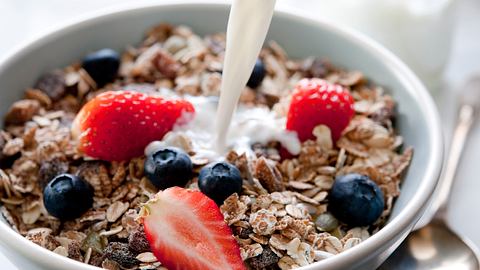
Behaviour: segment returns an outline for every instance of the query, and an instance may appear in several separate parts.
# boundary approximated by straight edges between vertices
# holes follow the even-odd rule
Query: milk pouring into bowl
[[[233,2],[231,10],[227,31],[226,52],[225,56],[220,98],[216,120],[216,132],[217,130],[216,146],[218,152],[225,152],[226,137],[230,122],[241,94],[253,69],[256,60],[265,39],[272,18],[276,0],[237,0]]]
[[[300,152],[301,145],[295,133],[285,130],[286,117],[278,117],[276,113],[267,108],[249,108],[245,106],[240,106],[237,111],[237,104],[251,74],[255,62],[263,45],[271,20],[276,0],[267,0],[258,2],[257,0],[235,0],[232,5],[227,32],[227,39],[220,98],[218,102],[213,98],[185,96],[196,108],[196,116],[188,125],[178,126],[164,137],[162,141],[156,141],[150,144],[145,150],[146,154],[153,152],[157,149],[166,145],[170,146],[183,147],[181,136],[191,138],[192,146],[198,158],[205,158],[211,160],[215,160],[222,157],[228,150],[232,149],[240,153],[252,154],[251,145],[255,143],[265,144],[272,141],[277,141],[292,154],[296,154]],[[163,89],[162,96],[177,96],[171,91]]]

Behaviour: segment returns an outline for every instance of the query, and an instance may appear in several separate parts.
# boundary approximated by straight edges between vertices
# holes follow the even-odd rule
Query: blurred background
[[[425,82],[435,99],[444,124],[444,133],[447,143],[450,137],[456,113],[456,94],[469,77],[480,72],[480,0],[278,0],[277,3],[292,9],[298,9],[311,16],[328,19],[336,24],[352,27],[378,41],[397,55]],[[4,58],[17,46],[51,29],[90,13],[125,5],[133,5],[145,2],[159,2],[163,0],[42,0],[0,0],[0,59]],[[480,129],[477,125],[474,129],[459,169],[458,180],[454,188],[448,216],[450,222],[456,231],[467,236],[480,246],[480,217],[478,210],[480,198],[477,194],[480,187],[478,162],[480,150]],[[17,270],[3,257],[0,253],[0,270]]]

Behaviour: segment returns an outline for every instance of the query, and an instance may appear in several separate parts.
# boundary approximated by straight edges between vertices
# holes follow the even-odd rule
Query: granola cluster
[[[136,48],[128,47],[123,55],[119,75],[115,81],[100,89],[79,63],[44,74],[32,88],[26,90],[24,99],[13,103],[5,118],[4,130],[0,130],[0,212],[13,229],[34,243],[64,256],[107,269],[164,269],[151,252],[142,227],[136,220],[140,206],[158,191],[143,174],[144,157],[122,162],[108,162],[92,160],[78,153],[70,129],[74,117],[84,103],[104,91],[124,89],[153,93],[162,88],[169,88],[180,94],[212,96],[219,94],[225,41],[225,34],[215,34],[201,38],[187,27],[162,24],[148,31],[146,39]],[[220,208],[241,248],[242,257],[250,269],[290,269],[307,265],[341,252],[358,244],[380,229],[390,214],[394,200],[399,195],[402,172],[407,168],[413,153],[411,147],[401,151],[402,138],[396,134],[393,126],[395,101],[381,88],[372,84],[359,72],[338,69],[325,60],[314,58],[291,60],[277,43],[271,42],[262,51],[260,56],[266,65],[267,75],[259,88],[254,90],[247,87],[241,97],[241,103],[252,106],[267,106],[281,115],[286,114],[293,85],[304,77],[317,77],[342,85],[351,91],[355,101],[356,116],[336,143],[332,142],[329,128],[320,124],[314,131],[316,139],[304,142],[299,156],[281,161],[276,141],[265,145],[257,144],[252,147],[257,156],[253,158],[231,151],[225,159],[238,167],[244,180],[243,193],[230,196]],[[385,198],[385,208],[381,218],[371,227],[351,228],[335,219],[327,210],[329,191],[337,176],[354,172],[367,175],[381,187]],[[52,178],[61,173],[71,173],[79,176],[90,183],[94,190],[94,203],[92,208],[75,220],[63,222],[49,215],[43,204],[42,196],[43,188]],[[191,154],[197,173],[209,160],[196,159],[187,137],[179,144]],[[196,189],[196,177],[186,186]]]

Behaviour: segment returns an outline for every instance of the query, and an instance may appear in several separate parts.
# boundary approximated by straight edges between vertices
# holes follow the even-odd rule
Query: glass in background
[[[340,24],[349,26],[358,30],[378,41],[397,55],[421,78],[430,89],[435,89],[442,80],[442,75],[450,56],[455,18],[455,12],[456,0],[283,0],[287,3],[307,11],[318,17],[323,17]]]

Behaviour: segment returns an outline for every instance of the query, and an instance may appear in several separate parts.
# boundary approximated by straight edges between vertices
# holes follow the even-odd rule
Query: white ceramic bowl
[[[423,212],[435,186],[440,172],[443,148],[438,115],[431,98],[421,83],[405,65],[385,49],[363,36],[350,30],[341,28],[315,18],[309,18],[297,11],[285,10],[280,9],[276,13],[272,23],[268,38],[278,41],[292,57],[320,56],[330,58],[333,63],[349,69],[360,70],[377,83],[386,87],[398,102],[398,112],[397,127],[404,137],[406,145],[412,145],[415,149],[414,158],[403,182],[401,195],[396,202],[392,216],[384,228],[361,244],[340,254],[301,269],[375,269],[395,249],[411,230]],[[126,8],[94,15],[65,26],[28,43],[9,56],[0,66],[0,115],[4,115],[10,104],[21,97],[24,89],[32,84],[40,74],[49,70],[67,65],[93,50],[106,47],[122,50],[126,45],[138,43],[148,27],[163,21],[192,26],[195,32],[202,34],[225,31],[229,7],[223,4],[206,1],[202,4],[194,0],[170,0],[160,4],[131,8]],[[68,259],[33,244],[16,233],[4,222],[0,222],[0,245],[9,258],[22,269],[48,269],[93,270],[97,268]]]

